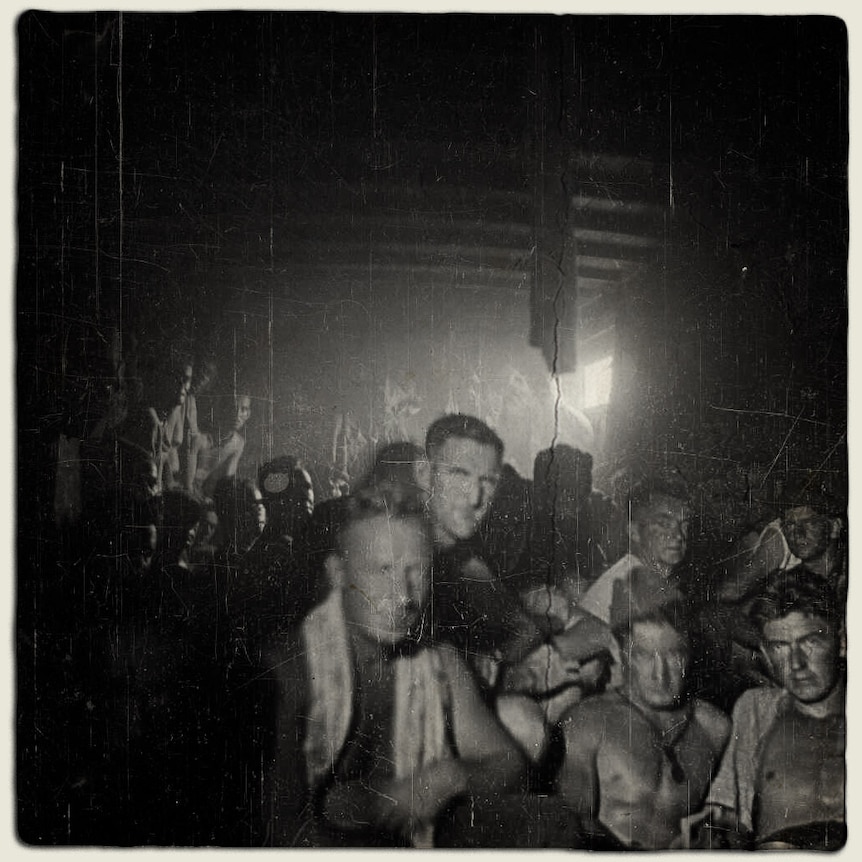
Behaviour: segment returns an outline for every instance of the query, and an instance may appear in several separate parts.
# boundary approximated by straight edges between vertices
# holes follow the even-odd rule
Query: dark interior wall
[[[658,245],[640,272],[604,295],[619,343],[617,392],[609,414],[593,437],[572,417],[564,437],[596,452],[603,479],[635,468],[678,467],[705,486],[753,462],[842,473],[846,419],[846,32],[836,19],[595,16],[393,16],[263,13],[175,14],[26,14],[19,20],[20,102],[19,249],[19,403],[22,453],[52,434],[65,412],[97,411],[98,384],[119,354],[203,351],[217,356],[223,392],[248,388],[256,398],[246,466],[286,450],[305,456],[323,478],[331,460],[361,465],[363,445],[406,433],[418,438],[430,419],[450,406],[478,413],[502,429],[517,469],[528,475],[533,454],[561,428],[550,374],[555,349],[577,344],[578,320],[559,319],[560,303],[552,303],[534,340],[536,273],[559,269],[571,194],[654,206]],[[587,283],[580,277],[549,281],[549,295],[573,303]],[[610,158],[648,165],[639,176],[599,169]]]

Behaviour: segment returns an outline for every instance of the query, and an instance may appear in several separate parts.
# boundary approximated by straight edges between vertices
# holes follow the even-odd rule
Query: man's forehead
[[[650,499],[645,511],[646,514],[653,517],[665,515],[671,515],[683,517],[688,517],[690,514],[690,506],[682,499],[664,494],[653,494]]]
[[[634,645],[642,645],[659,646],[670,649],[680,645],[686,645],[685,635],[678,630],[668,620],[654,619],[648,620],[634,620],[631,626],[631,639]]]
[[[433,459],[434,463],[439,466],[457,467],[478,469],[482,471],[498,472],[501,466],[500,459],[496,449],[493,444],[480,442],[469,438],[455,437],[448,437],[440,447]]]
[[[818,511],[809,505],[803,505],[801,506],[796,506],[785,510],[783,517],[784,521],[796,521],[818,516]]]
[[[816,632],[825,632],[830,630],[829,621],[825,617],[794,611],[784,617],[778,619],[765,622],[763,628],[765,640],[794,640]]]
[[[403,518],[390,518],[384,512],[370,517],[361,518],[346,524],[341,543],[350,556],[360,554],[371,556],[383,554],[392,556],[393,545],[400,545],[407,541],[424,547],[429,541],[424,524],[419,515]]]

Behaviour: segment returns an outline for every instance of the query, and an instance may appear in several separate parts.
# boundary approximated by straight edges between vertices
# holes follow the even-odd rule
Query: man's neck
[[[663,734],[671,735],[671,731],[677,728],[683,731],[683,723],[686,723],[691,711],[691,704],[686,701],[669,708],[656,708],[644,703],[629,692],[620,691],[621,695],[657,730]]]
[[[815,703],[804,703],[798,700],[794,702],[794,708],[798,713],[819,719],[823,719],[838,714],[843,714],[845,707],[845,681],[842,679],[828,696],[822,700]]]
[[[804,562],[805,567],[811,571],[828,579],[837,568],[839,558],[838,549],[834,547],[828,547],[821,556],[815,559]]]
[[[456,538],[444,530],[440,525],[435,523],[434,526],[434,545],[441,550],[446,550],[455,546],[459,542]]]

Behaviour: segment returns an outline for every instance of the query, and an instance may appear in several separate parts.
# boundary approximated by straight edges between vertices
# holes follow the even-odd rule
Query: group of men
[[[793,505],[785,514],[787,539],[800,561],[751,576],[746,591],[723,597],[724,605],[751,618],[759,661],[768,678],[755,677],[733,706],[732,718],[693,689],[694,629],[723,615],[696,617],[680,573],[688,550],[690,507],[685,490],[676,483],[647,482],[633,491],[628,506],[630,550],[580,594],[549,584],[546,612],[511,588],[482,547],[480,529],[489,515],[504,466],[504,443],[494,431],[474,417],[448,414],[429,427],[424,451],[409,467],[406,481],[369,484],[346,500],[338,536],[323,563],[330,590],[290,637],[272,646],[265,659],[276,693],[275,742],[265,759],[267,844],[316,846],[552,846],[660,849],[675,847],[794,847],[829,850],[844,844],[844,592],[831,571],[821,571],[801,536],[835,537],[813,510]]]

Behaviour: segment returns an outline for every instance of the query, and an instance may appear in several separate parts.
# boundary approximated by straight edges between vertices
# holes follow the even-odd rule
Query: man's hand
[[[453,798],[467,791],[467,773],[461,762],[455,759],[444,759],[431,764],[409,777],[390,780],[379,789],[374,807],[375,818],[384,828],[410,839],[415,832],[433,824],[439,814]]]
[[[674,842],[670,849],[745,849],[745,837],[738,832],[734,813],[718,804],[707,804],[701,811],[683,818],[680,823],[681,828],[680,835]]]
[[[409,777],[385,781],[376,786],[356,781],[337,784],[327,794],[325,802],[325,818],[333,826],[347,831],[374,827],[381,828],[410,840],[418,832],[433,824],[437,816],[453,798],[465,792],[467,788],[466,770],[457,759],[437,761]]]

